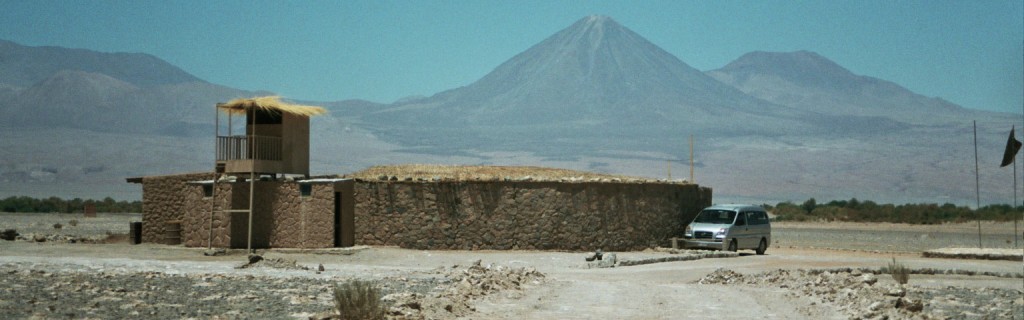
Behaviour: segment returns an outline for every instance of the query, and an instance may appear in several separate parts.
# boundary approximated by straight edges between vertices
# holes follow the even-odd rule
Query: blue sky
[[[241,89],[274,91],[289,98],[324,101],[355,99],[389,102],[411,95],[428,95],[472,83],[508,59],[585,16],[597,13],[611,17],[697,69],[711,71],[750,51],[814,51],[859,74],[889,80],[927,96],[936,96],[970,108],[1020,113],[1024,102],[1024,1],[444,1],[50,1],[0,0],[0,38],[32,46],[50,45],[110,52],[141,52],[153,54],[207,81]]]

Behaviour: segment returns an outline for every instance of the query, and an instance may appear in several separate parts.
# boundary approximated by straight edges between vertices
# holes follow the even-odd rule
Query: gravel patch
[[[910,284],[900,285],[892,281],[884,281],[887,276],[853,270],[836,272],[828,270],[776,270],[757,274],[745,275],[726,269],[719,269],[699,280],[700,285],[741,285],[785,290],[787,296],[809,298],[813,304],[826,305],[853,319],[984,319],[1007,319],[1024,314],[1024,302],[1021,290],[992,288],[967,288],[950,286],[939,288],[921,287]]]
[[[42,213],[0,213],[0,231],[12,229],[23,235],[32,235],[39,234],[50,237],[96,238],[114,234],[128,234],[130,230],[130,222],[141,221],[141,213],[97,213],[97,217],[86,217],[82,214]],[[61,224],[61,229],[54,228],[54,224]]]
[[[228,318],[232,319],[327,318],[334,313],[333,289],[336,284],[355,278],[339,277],[315,277],[318,273],[281,257],[242,265],[248,268],[289,269],[292,273],[272,275],[209,273],[173,273],[128,270],[96,271],[68,268],[66,264],[0,263],[0,313],[9,318],[71,318],[94,319],[129,318]],[[452,266],[431,271],[379,277],[361,276],[357,279],[374,281],[385,296],[383,300],[390,305],[389,318],[403,319],[450,318],[473,313],[472,301],[496,292],[521,291],[525,286],[543,283],[544,275],[531,268],[512,268],[495,265],[483,265],[478,261],[469,267]]]

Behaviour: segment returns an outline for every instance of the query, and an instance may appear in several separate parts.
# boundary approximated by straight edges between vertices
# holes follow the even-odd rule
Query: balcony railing
[[[238,160],[259,160],[282,161],[282,143],[280,137],[250,135],[246,136],[237,135],[239,136],[217,136],[216,153],[217,161]]]

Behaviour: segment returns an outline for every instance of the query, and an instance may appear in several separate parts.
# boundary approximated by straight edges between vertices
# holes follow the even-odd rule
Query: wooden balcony
[[[234,136],[218,136],[216,143],[216,158],[219,172],[226,173],[247,173],[251,172],[262,173],[272,173],[281,172],[283,167],[283,154],[282,141],[280,137],[253,135],[238,135]]]

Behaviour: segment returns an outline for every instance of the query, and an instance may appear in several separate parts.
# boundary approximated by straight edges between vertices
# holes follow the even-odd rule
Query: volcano
[[[699,71],[607,16],[587,16],[510,59],[479,80],[467,86],[445,91],[430,97],[396,103],[364,116],[366,122],[379,125],[379,133],[407,144],[451,148],[457,146],[478,149],[517,149],[524,137],[536,138],[548,145],[568,144],[607,148],[619,145],[646,145],[650,141],[637,141],[632,137],[677,136],[689,134],[716,135],[777,134],[794,131],[814,131],[818,126],[809,120],[815,115],[750,96]]]

